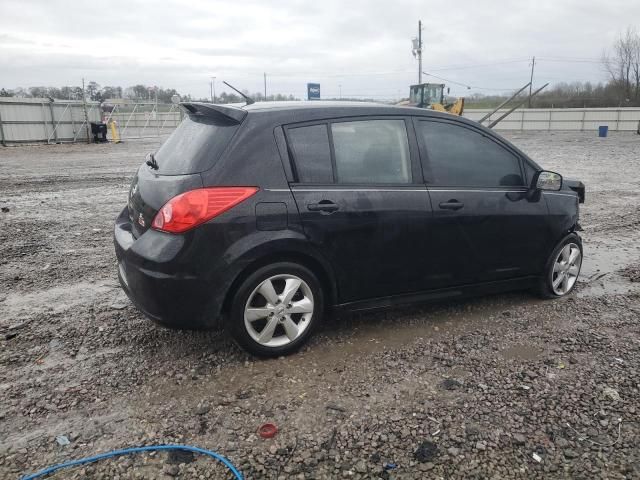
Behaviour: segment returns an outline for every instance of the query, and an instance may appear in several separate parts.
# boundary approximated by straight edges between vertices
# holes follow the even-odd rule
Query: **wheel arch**
[[[221,311],[222,315],[227,315],[231,308],[231,304],[234,294],[245,279],[254,272],[260,268],[267,265],[279,262],[288,262],[297,263],[309,269],[318,279],[325,293],[325,307],[331,307],[337,303],[338,296],[337,287],[334,274],[329,264],[311,254],[295,250],[281,250],[267,253],[260,256],[249,262],[235,277],[227,291],[223,300]]]

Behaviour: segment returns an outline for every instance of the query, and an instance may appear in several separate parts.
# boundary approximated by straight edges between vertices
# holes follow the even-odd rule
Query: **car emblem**
[[[145,227],[146,226],[144,218],[141,212],[138,217],[138,223],[143,227]]]
[[[138,184],[136,182],[131,189],[129,197],[131,200],[132,198],[136,193],[138,188]]]

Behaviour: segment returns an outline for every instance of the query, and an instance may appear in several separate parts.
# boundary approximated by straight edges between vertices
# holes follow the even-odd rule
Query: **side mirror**
[[[557,173],[548,171],[540,171],[534,176],[532,184],[532,190],[553,191],[557,191],[562,188],[563,180],[561,175]]]

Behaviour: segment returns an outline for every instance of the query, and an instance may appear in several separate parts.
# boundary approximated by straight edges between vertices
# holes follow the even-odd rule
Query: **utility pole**
[[[91,143],[91,137],[87,111],[86,105],[85,84],[85,80],[86,79],[82,78],[82,100],[84,115],[84,119],[86,126],[87,139],[87,143]]]
[[[211,77],[210,87],[211,103],[215,103],[216,99],[215,90],[215,81],[216,77],[214,76]]]
[[[421,20],[419,20],[418,27],[418,50],[419,72],[419,79],[418,84],[422,84],[422,28],[422,24]]]
[[[266,72],[264,72],[264,101],[267,101],[267,87]]]
[[[343,85],[339,84],[339,97],[341,101],[342,98],[342,86]]]
[[[530,78],[529,91],[528,108],[531,108],[532,104],[532,87],[534,74],[535,62],[535,56],[532,57],[531,70],[531,74]]]
[[[418,83],[421,84],[422,82],[422,23],[419,19],[418,26],[418,37],[412,39],[413,47],[412,52],[415,58],[416,56],[419,64],[418,71]]]

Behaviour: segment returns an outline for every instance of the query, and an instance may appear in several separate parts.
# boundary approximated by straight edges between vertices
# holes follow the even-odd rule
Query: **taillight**
[[[188,191],[173,198],[164,205],[157,213],[152,223],[152,229],[173,233],[182,233],[212,219],[233,207],[256,193],[259,189],[255,187],[212,187]]]

